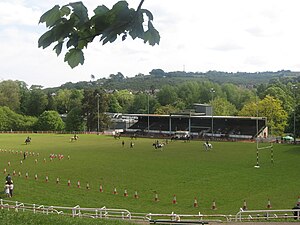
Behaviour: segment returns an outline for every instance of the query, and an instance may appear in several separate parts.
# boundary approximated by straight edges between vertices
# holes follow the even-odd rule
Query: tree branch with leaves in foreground
[[[41,16],[39,23],[45,23],[48,30],[38,39],[38,47],[42,47],[44,49],[54,43],[55,45],[53,49],[56,53],[58,57],[61,53],[64,45],[67,49],[64,60],[72,68],[84,63],[84,56],[83,49],[87,47],[89,43],[93,42],[95,38],[99,36],[103,45],[109,42],[112,43],[120,36],[124,42],[129,35],[133,39],[139,38],[145,41],[143,43],[148,43],[152,46],[159,44],[160,38],[159,32],[154,27],[152,23],[153,19],[152,13],[146,9],[142,9],[143,0],[142,0],[136,10],[128,7],[128,3],[125,1],[119,1],[110,9],[103,5],[99,6],[93,11],[94,15],[90,18],[89,18],[87,9],[81,1],[79,2],[70,3],[61,7],[56,5]],[[147,23],[147,27],[143,25]]]

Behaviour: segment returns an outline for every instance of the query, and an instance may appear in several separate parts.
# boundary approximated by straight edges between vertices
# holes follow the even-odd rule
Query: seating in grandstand
[[[243,117],[223,116],[214,116],[213,118],[210,116],[177,115],[168,115],[138,114],[140,115],[134,114],[138,119],[136,123],[126,129],[127,132],[141,132],[165,134],[170,135],[174,135],[178,131],[187,131],[193,136],[201,137],[206,136],[212,136],[220,138],[243,138],[250,139],[254,138],[266,128],[266,119],[261,117]],[[213,126],[213,132],[211,131]]]

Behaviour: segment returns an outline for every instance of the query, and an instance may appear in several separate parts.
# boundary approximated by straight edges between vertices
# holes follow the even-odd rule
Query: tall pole
[[[295,85],[292,85],[292,89],[294,90],[294,116],[293,120],[294,118],[293,123],[293,132],[294,140],[294,144],[296,144],[296,89],[299,88]]]
[[[212,115],[211,126],[212,138],[214,138],[214,133],[213,128],[214,130],[213,114],[213,103],[215,90],[212,88],[211,87],[210,91],[212,94],[211,110]]]
[[[99,128],[100,130],[99,123],[99,97],[100,97],[99,93],[96,94],[97,100],[97,133],[99,136]]]
[[[148,129],[148,133],[149,135],[149,131],[150,127],[149,129],[150,124],[150,120],[149,115],[150,111],[149,106],[149,92],[147,95],[147,104],[148,118],[148,122],[147,120],[148,124],[147,122]]]
[[[256,166],[253,167],[257,168],[261,167],[259,165],[259,153],[258,138],[258,130],[259,132],[258,125],[258,107],[257,94],[255,99],[256,103]]]
[[[294,144],[296,144],[296,128],[295,130],[296,124],[296,115],[295,117],[296,108],[294,108],[294,118],[293,125],[294,131],[293,129],[294,137]]]

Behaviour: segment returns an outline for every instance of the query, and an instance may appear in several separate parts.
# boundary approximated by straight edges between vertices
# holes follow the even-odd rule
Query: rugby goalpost
[[[270,157],[271,163],[273,166],[274,162],[274,155],[273,146],[272,142],[269,146],[259,147],[258,143],[258,139],[257,141],[256,148],[256,165],[253,167],[258,168],[260,168],[259,161],[259,151],[262,150],[266,149],[270,149]]]
[[[259,147],[258,136],[258,131],[259,133],[258,126],[258,110],[257,95],[256,97],[256,111],[257,115],[256,124],[256,165],[253,167],[258,168],[260,168],[259,159],[259,151],[261,150],[270,149],[270,157],[271,163],[273,166],[274,162],[274,158],[273,143],[270,143],[270,145],[262,147]]]

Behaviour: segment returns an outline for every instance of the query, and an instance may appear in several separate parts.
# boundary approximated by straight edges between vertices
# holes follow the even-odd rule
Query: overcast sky
[[[93,73],[96,79],[120,72],[129,77],[134,76],[139,73],[148,74],[153,69],[162,69],[166,72],[172,71],[201,72],[212,70],[231,72],[256,72],[285,70],[300,71],[300,0],[187,0],[183,1],[175,0],[145,0],[143,7],[151,11],[154,16],[154,26],[160,32],[161,38],[160,45],[152,46],[144,44],[142,40],[132,41],[129,37],[125,42],[119,41],[103,46],[96,40],[84,51],[85,57],[85,64],[72,69],[63,60],[63,53],[59,58],[52,50],[53,46],[44,49],[38,48],[38,38],[46,31],[45,24],[38,24],[40,16],[56,4],[61,6],[69,3],[69,0],[0,0],[0,80],[18,80],[25,81],[28,85],[37,84],[46,87],[58,86],[67,82],[88,81]],[[103,4],[110,8],[118,0],[83,0],[91,15],[96,6]],[[128,0],[130,7],[136,8],[141,0]]]

